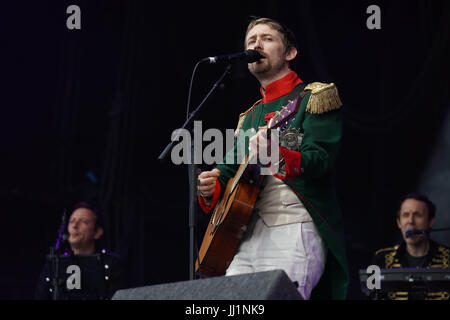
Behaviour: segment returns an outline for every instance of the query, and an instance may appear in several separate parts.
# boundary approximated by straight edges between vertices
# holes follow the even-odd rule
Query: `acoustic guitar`
[[[263,176],[255,175],[255,161],[246,155],[241,164],[234,177],[228,181],[226,188],[221,198],[214,209],[203,239],[199,252],[195,267],[197,272],[202,276],[210,277],[224,275],[238,248],[241,239],[246,229],[255,205],[260,189]],[[281,108],[281,110],[276,112],[268,124],[267,131],[269,134],[271,129],[279,129],[282,125],[295,116],[299,108],[303,96],[297,96],[294,100],[289,100],[287,105]]]

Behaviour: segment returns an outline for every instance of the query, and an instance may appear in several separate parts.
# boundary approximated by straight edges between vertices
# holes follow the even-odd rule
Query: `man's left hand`
[[[259,129],[257,133],[249,140],[249,147],[250,157],[256,156],[260,154],[264,156],[270,157],[270,142],[267,138],[267,126],[263,126],[265,127],[259,127]]]

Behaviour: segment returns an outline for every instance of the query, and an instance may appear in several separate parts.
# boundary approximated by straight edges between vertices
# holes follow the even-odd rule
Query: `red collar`
[[[275,100],[289,93],[294,88],[299,84],[303,82],[293,70],[286,75],[280,79],[273,82],[266,86],[265,91],[261,85],[260,91],[262,96],[262,103],[267,103]]]

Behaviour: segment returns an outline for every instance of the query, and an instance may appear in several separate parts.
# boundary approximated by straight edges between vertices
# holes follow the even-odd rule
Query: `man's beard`
[[[249,71],[259,80],[267,79],[271,79],[271,78],[282,70],[283,66],[282,64],[277,65],[273,65],[269,60],[268,62],[267,58],[258,63],[259,62],[257,62],[250,66],[249,67]]]
[[[260,62],[256,62],[251,65],[249,69],[251,73],[255,76],[263,76],[268,73],[271,69],[271,65],[270,64],[267,60],[264,60]]]

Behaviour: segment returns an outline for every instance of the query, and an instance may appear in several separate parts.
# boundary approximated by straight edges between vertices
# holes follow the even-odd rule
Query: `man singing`
[[[342,217],[336,197],[332,179],[341,138],[341,102],[335,85],[316,82],[306,85],[290,67],[290,63],[296,58],[298,51],[293,33],[282,24],[270,18],[254,18],[248,25],[245,37],[245,49],[257,50],[264,58],[248,65],[249,72],[260,82],[262,99],[241,115],[236,134],[252,130],[256,133],[250,140],[246,153],[252,155],[266,154],[271,142],[266,137],[267,124],[273,114],[295,98],[302,99],[297,114],[286,123],[280,133],[279,159],[268,166],[280,168],[271,175],[264,176],[263,185],[257,199],[254,212],[236,253],[225,274],[232,275],[282,269],[297,286],[298,290],[304,299],[316,298],[323,299],[345,299],[348,285],[348,270],[344,242],[344,233]],[[210,171],[202,172],[199,176],[199,204],[205,212],[210,212],[219,200],[230,178],[234,177],[239,165],[223,162]],[[236,143],[232,152],[237,153]]]

